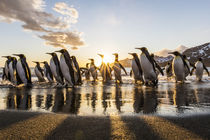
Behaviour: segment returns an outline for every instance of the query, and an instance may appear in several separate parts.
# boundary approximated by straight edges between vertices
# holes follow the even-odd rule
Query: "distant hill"
[[[177,49],[171,50],[167,49],[163,49],[159,51],[154,53],[156,56],[166,57],[170,54],[168,54],[169,52],[178,51],[182,53],[183,52],[189,48],[183,45],[181,45],[176,48]]]
[[[164,49],[158,52],[154,53],[155,55],[155,59],[161,66],[165,66],[167,63],[172,61],[173,60],[173,56],[168,54],[168,52],[177,51],[178,51],[186,55],[188,59],[191,63],[195,63],[199,57],[203,58],[205,64],[209,67],[210,67],[210,42],[201,45],[189,48],[185,47],[186,46],[181,45],[175,49],[173,50]],[[121,64],[125,67],[131,67],[131,59],[125,58],[127,59],[121,60],[120,59]]]

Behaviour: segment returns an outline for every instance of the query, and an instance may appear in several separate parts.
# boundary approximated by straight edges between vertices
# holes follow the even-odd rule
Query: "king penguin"
[[[71,56],[71,60],[72,58],[73,65],[75,69],[74,72],[75,70],[75,84],[80,85],[82,84],[82,80],[81,73],[79,65],[75,56]]]
[[[203,74],[203,70],[205,70],[207,73],[209,77],[209,72],[204,63],[203,62],[202,58],[199,58],[195,65],[195,69],[196,78],[197,81],[202,81]],[[194,70],[194,69],[192,70],[193,72]]]
[[[132,68],[131,73],[132,73],[133,73],[135,82],[136,84],[138,80],[139,81],[143,83],[144,83],[143,77],[143,73],[140,63],[140,61],[137,54],[135,53],[127,53],[133,56],[132,62],[131,66],[132,64]],[[131,74],[129,74],[131,75],[133,74]]]
[[[49,65],[47,61],[43,61],[45,62],[40,62],[44,64],[44,73],[49,82],[51,82],[51,84],[54,80],[52,72]]]
[[[176,82],[180,81],[183,82],[184,82],[185,78],[185,66],[190,73],[190,69],[187,64],[182,55],[183,54],[181,54],[177,51],[175,51],[168,54],[174,54],[175,56],[172,62],[172,68],[173,74],[175,77]]]
[[[95,66],[94,59],[88,59],[91,61],[89,70],[92,76],[93,80],[94,83],[96,81],[98,77],[97,70],[98,68]]]
[[[11,56],[1,56],[8,59],[5,61],[5,64],[4,68],[5,76],[6,78],[4,79],[11,81],[11,77],[9,71],[9,65],[11,61]]]
[[[75,78],[74,74],[75,72],[73,68],[72,61],[70,57],[70,55],[66,49],[62,49],[58,51],[55,51],[61,53],[60,58],[60,67],[63,75],[66,81],[69,85],[73,87],[75,84]]]
[[[31,72],[27,62],[26,63],[26,58],[24,54],[14,54],[12,55],[19,56],[19,59],[18,59],[16,67],[17,71],[18,74],[22,82],[23,83],[28,86],[32,84],[31,77]]]
[[[53,52],[54,53],[45,53],[51,55],[52,57],[50,60],[50,67],[51,71],[57,82],[58,83],[63,85],[64,84],[64,80],[62,72],[60,66],[60,64],[57,54]]]
[[[35,74],[37,77],[39,82],[44,82],[45,81],[44,76],[44,74],[42,68],[40,67],[40,63],[36,61],[31,61],[34,63],[36,63],[36,65],[34,69]]]
[[[90,80],[90,75],[89,64],[91,63],[86,63],[86,68],[87,70],[85,72],[85,76],[86,80]]]
[[[104,82],[109,82],[112,78],[111,71],[110,70],[103,60],[104,56],[105,55],[99,54],[98,54],[102,59],[101,65],[99,69],[100,70],[103,81]]]
[[[112,68],[114,71],[115,79],[116,83],[119,82],[119,83],[123,83],[122,81],[121,72],[121,68],[125,73],[127,76],[127,73],[125,69],[119,61],[118,58],[118,54],[116,53],[112,54],[115,55],[115,60],[113,65]]]
[[[140,55],[140,62],[142,69],[143,73],[144,81],[146,85],[151,85],[156,86],[158,82],[158,76],[156,71],[155,64],[152,57],[150,55],[146,47],[141,47],[143,48],[137,48],[135,49],[139,49],[143,52]]]
[[[15,57],[11,57],[11,62],[9,64],[9,71],[11,78],[11,82],[16,85],[18,85],[22,83],[20,78],[17,72],[17,68],[16,70],[17,64],[17,59]]]

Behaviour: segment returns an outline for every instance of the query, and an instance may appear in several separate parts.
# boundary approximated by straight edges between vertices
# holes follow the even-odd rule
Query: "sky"
[[[180,45],[191,47],[203,44],[210,41],[210,1],[208,0],[121,0],[44,0],[0,0],[0,7],[0,56],[6,55],[10,55],[14,53],[24,53],[30,66],[35,66],[31,61],[41,61],[45,60],[49,61],[50,57],[46,53],[65,48],[69,51],[70,55],[75,55],[83,67],[89,58],[94,58],[99,65],[100,59],[97,53],[105,54],[110,59],[114,60],[112,53],[119,53],[119,59],[124,59],[131,56],[128,55],[129,52],[134,52],[141,53],[133,48],[143,46],[147,47],[150,52],[156,52],[162,49],[174,49]],[[0,58],[0,66],[3,66],[5,59]]]

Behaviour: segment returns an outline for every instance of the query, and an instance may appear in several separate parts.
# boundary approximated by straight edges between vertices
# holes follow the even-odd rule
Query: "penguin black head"
[[[204,60],[202,58],[198,58],[199,62],[200,61]]]
[[[138,55],[135,53],[127,53],[129,54],[133,56],[134,57]]]
[[[40,63],[36,61],[32,61],[32,62],[37,64],[38,66]]]
[[[104,55],[100,54],[97,55],[102,56],[100,57],[104,58]]]
[[[68,51],[66,49],[62,49],[54,52],[57,52],[64,53]]]
[[[116,55],[114,56],[118,57],[118,53],[114,53],[111,55]]]
[[[11,57],[12,62],[13,61],[17,60],[16,57]]]
[[[45,62],[41,62],[39,63],[47,64],[47,61],[43,61]]]
[[[69,57],[74,60],[75,59],[77,58],[74,56]]]
[[[174,54],[176,56],[181,56],[181,54],[177,51],[173,51],[175,52],[171,52],[167,54]]]
[[[134,49],[138,49],[142,51],[143,52],[144,52],[148,51],[146,47],[142,47],[140,48],[136,48]]]
[[[57,54],[53,52],[51,53],[45,53],[50,55],[53,56]]]
[[[8,59],[11,59],[11,56],[1,56]]]
[[[25,58],[25,55],[23,54],[12,54],[15,56],[19,56],[21,58]]]
[[[154,58],[154,54],[153,53],[150,55],[153,59]]]

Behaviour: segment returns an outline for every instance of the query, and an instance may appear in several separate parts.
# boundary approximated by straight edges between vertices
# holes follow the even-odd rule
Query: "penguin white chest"
[[[203,75],[203,69],[204,71],[203,64],[199,61],[198,61],[195,66],[196,66],[196,72],[195,70],[196,78],[199,80],[201,80]]]
[[[57,76],[56,66],[52,58],[51,57],[50,64],[50,68],[54,76],[57,77],[58,75]]]
[[[180,56],[176,56],[173,60],[172,64],[173,68],[173,72],[176,77],[177,82],[178,81],[180,81],[184,80],[185,76],[185,70],[183,61],[181,57]]]
[[[38,69],[36,65],[35,69],[35,73],[38,78],[42,78],[42,74],[41,73]]]
[[[21,61],[19,60],[18,59],[17,66],[17,71],[19,75],[22,82],[26,84],[27,82],[26,74],[22,65]]]
[[[69,68],[67,64],[66,63],[65,59],[63,55],[61,55],[60,58],[60,65],[62,73],[65,79],[71,84],[72,84],[71,79]]]
[[[132,63],[132,69],[134,76],[134,77],[138,77],[139,75],[139,70],[135,60],[133,58]]]
[[[146,56],[146,55],[142,53],[140,57],[140,62],[143,72],[145,80],[156,80],[157,76],[155,71],[154,70],[153,66]]]

